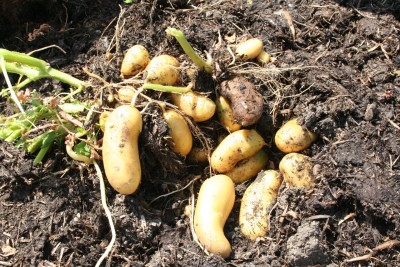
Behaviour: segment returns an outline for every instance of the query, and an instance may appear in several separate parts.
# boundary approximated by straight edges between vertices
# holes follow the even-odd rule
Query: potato
[[[179,78],[180,74],[179,68],[180,64],[178,60],[174,57],[169,55],[164,54],[153,58],[148,65],[146,70],[147,70],[146,82],[149,83],[165,85],[169,85],[171,86],[175,84]]]
[[[195,122],[200,122],[205,121],[211,118],[215,113],[216,108],[216,104],[210,99],[194,92],[190,92],[182,94],[172,94],[172,101],[174,105],[175,105],[188,116],[192,117]]]
[[[243,160],[239,161],[235,167],[229,171],[224,173],[226,175],[230,177],[236,185],[237,184],[242,183],[256,176],[268,163],[268,154],[263,150],[261,150],[252,156]]]
[[[230,178],[225,175],[215,175],[205,180],[200,189],[194,213],[194,230],[200,243],[201,243],[208,252],[225,258],[229,256],[231,252],[231,246],[224,234],[223,228],[228,217],[233,207],[235,199],[235,191],[234,184]]]
[[[229,102],[225,97],[221,96],[219,96],[216,102],[217,114],[221,123],[229,132],[233,132],[239,130],[242,126],[234,120],[233,115],[232,109]]]
[[[134,107],[127,105],[122,105],[113,110],[106,120],[104,135],[103,139],[102,154],[104,167],[107,178],[111,186],[117,191],[122,194],[133,194],[137,189],[141,180],[141,168],[138,147],[138,138],[142,128],[142,120],[140,112]]]
[[[266,64],[270,62],[270,56],[267,52],[263,51],[261,51],[261,52],[256,58],[257,62],[261,63],[262,64]]]
[[[256,38],[251,38],[239,44],[236,48],[236,53],[237,57],[243,60],[247,60],[256,58],[262,51],[263,47],[263,43],[260,39]]]
[[[284,153],[299,152],[309,147],[317,138],[316,134],[310,131],[303,129],[302,126],[297,123],[297,118],[294,118],[285,123],[275,134],[275,143],[278,149]]]
[[[118,97],[120,102],[130,103],[131,102],[134,95],[135,95],[135,91],[130,87],[123,87],[119,89],[117,93],[118,93]]]
[[[197,147],[193,147],[189,154],[188,153],[188,158],[191,162],[202,163],[208,163],[208,151],[204,148]]]
[[[284,178],[285,183],[290,187],[305,188],[311,188],[315,183],[315,179],[313,173],[313,167],[312,163],[311,158],[305,155],[297,153],[290,153],[285,155],[280,162],[279,167],[280,171]]]
[[[106,122],[110,114],[110,112],[106,111],[104,111],[100,114],[99,119],[99,126],[103,133],[105,130],[105,128]]]
[[[256,179],[246,190],[243,196],[240,209],[239,218],[239,225],[242,233],[251,240],[254,241],[259,237],[264,237],[269,231],[269,220],[268,216],[271,209],[275,204],[279,188],[282,182],[282,176],[278,171],[272,170],[268,170],[259,175]]]
[[[242,160],[252,156],[258,152],[265,144],[264,139],[260,136],[258,132],[252,129],[243,129],[234,132],[228,135],[217,147],[211,156],[211,160],[210,164],[212,168],[216,171],[220,173],[224,173],[229,171],[233,169],[238,162]]]
[[[141,45],[134,45],[133,47],[129,48],[127,52],[125,54],[121,67],[121,74],[124,76],[131,76],[135,75],[144,70],[150,61],[150,57],[148,52],[146,48]]]
[[[261,94],[257,92],[253,84],[249,82],[249,81],[242,77],[237,76],[232,79],[221,82],[220,95],[225,97],[230,101],[232,110],[233,118],[236,122],[246,127],[255,124],[259,120],[262,115],[264,106],[264,100]]]
[[[193,141],[192,134],[188,125],[184,117],[177,112],[173,110],[168,110],[163,113],[164,118],[167,123],[169,129],[169,133],[172,139],[170,146],[173,151],[185,156],[191,151]]]

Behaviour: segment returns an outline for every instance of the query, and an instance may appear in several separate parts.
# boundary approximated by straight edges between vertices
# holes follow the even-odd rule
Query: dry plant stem
[[[212,66],[205,61],[196,53],[192,47],[188,42],[183,32],[177,29],[171,27],[166,29],[166,33],[176,38],[176,39],[179,43],[184,51],[191,59],[197,67],[209,73],[213,73],[213,69]]]
[[[185,93],[190,91],[192,87],[191,85],[185,86],[187,87],[169,86],[157,84],[146,83],[141,87],[144,89],[150,89],[158,91],[176,93]]]
[[[116,239],[116,234],[115,227],[113,222],[112,215],[107,205],[106,194],[105,190],[104,179],[100,168],[97,162],[93,161],[94,167],[95,165],[96,172],[99,178],[100,185],[101,201],[102,205],[108,219],[111,231],[112,237],[105,251],[101,257],[98,260],[95,266],[99,267],[103,261],[108,255],[112,249]]]

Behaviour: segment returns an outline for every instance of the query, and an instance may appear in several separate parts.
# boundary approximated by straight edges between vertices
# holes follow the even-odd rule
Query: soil
[[[106,183],[107,200],[115,222],[117,239],[108,263],[115,266],[400,266],[400,256],[400,197],[400,2],[396,0],[379,1],[367,0],[208,1],[196,0],[144,1],[127,4],[117,0],[95,1],[71,0],[16,0],[3,2],[0,17],[0,47],[25,53],[51,45],[56,45],[65,51],[52,47],[34,54],[54,67],[92,84],[82,96],[95,100],[103,93],[105,100],[108,91],[99,80],[87,76],[83,71],[83,66],[110,83],[120,83],[119,69],[124,51],[134,44],[141,44],[149,49],[151,56],[166,53],[176,56],[185,67],[192,63],[174,39],[166,35],[164,30],[171,26],[182,30],[193,47],[201,54],[206,50],[214,60],[213,78],[198,72],[196,88],[213,96],[228,75],[241,75],[253,83],[264,98],[264,115],[254,127],[265,137],[272,167],[277,165],[284,154],[277,150],[273,142],[274,132],[289,118],[297,116],[302,125],[318,134],[318,140],[303,153],[313,158],[317,186],[310,190],[281,187],[276,205],[270,216],[271,229],[269,235],[252,243],[241,234],[238,223],[241,196],[250,181],[236,187],[236,202],[225,226],[225,233],[232,246],[232,254],[227,259],[205,254],[193,240],[184,208],[192,197],[190,182],[195,179],[193,191],[197,192],[202,182],[209,174],[208,166],[194,164],[170,151],[166,143],[167,127],[160,118],[160,110],[151,105],[144,118],[144,130],[140,141],[143,179],[138,192],[130,196],[119,195]],[[100,184],[94,168],[71,160],[62,147],[55,148],[40,165],[33,165],[33,156],[9,143],[0,141],[0,266],[94,266],[112,237],[100,200]],[[260,37],[274,61],[261,67],[253,62],[231,62],[232,58],[227,48],[234,36],[234,43],[250,37]],[[29,86],[45,96],[67,89],[63,84],[49,80],[42,80]],[[223,131],[217,123],[195,123],[205,140],[212,140]],[[10,102],[1,98],[0,110],[4,115],[10,112]],[[159,99],[169,99],[166,93],[146,92],[149,96]],[[371,253],[371,257],[348,261]],[[104,101],[104,108],[115,106]]]

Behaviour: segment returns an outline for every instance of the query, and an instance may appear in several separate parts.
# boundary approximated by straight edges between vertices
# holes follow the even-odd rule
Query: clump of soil
[[[85,67],[111,84],[120,82],[119,70],[124,51],[136,43],[147,47],[152,57],[164,52],[176,56],[185,67],[192,64],[177,42],[163,31],[171,26],[182,30],[195,49],[202,55],[205,50],[213,59],[215,70],[212,77],[198,78],[198,88],[214,97],[214,90],[230,75],[240,75],[251,81],[264,100],[264,113],[255,126],[267,142],[272,165],[277,166],[283,154],[277,150],[273,142],[274,132],[289,118],[296,116],[304,127],[317,133],[320,138],[304,153],[312,158],[318,183],[311,191],[282,187],[270,219],[271,229],[268,236],[255,242],[248,241],[240,232],[238,225],[239,203],[247,184],[236,186],[237,201],[225,227],[225,233],[232,246],[233,254],[226,260],[204,253],[192,238],[189,220],[182,212],[210,172],[207,166],[194,164],[170,152],[163,140],[167,130],[159,118],[159,109],[150,106],[145,123],[145,134],[141,137],[143,165],[147,170],[140,188],[133,196],[119,196],[107,183],[107,198],[117,230],[117,241],[110,259],[113,266],[308,266],[312,265],[337,266],[344,264],[351,266],[397,266],[400,261],[400,247],[395,241],[392,246],[378,247],[386,241],[400,239],[400,72],[399,23],[400,5],[397,1],[336,1],[332,0],[304,1],[144,1],[128,4],[115,0],[102,1],[52,0],[4,1],[0,15],[0,47],[26,53],[50,45],[60,46],[66,54],[54,46],[33,55],[49,62],[52,66],[93,84],[81,97],[97,98],[108,93],[100,81],[90,78],[81,69]],[[1,242],[0,263],[7,266],[39,265],[44,266],[93,266],[102,254],[111,237],[109,225],[100,204],[99,183],[93,168],[71,161],[62,148],[54,149],[41,165],[33,165],[33,156],[1,140],[0,145],[0,224]],[[253,62],[233,62],[228,47],[235,35],[234,43],[243,38],[259,37],[274,61],[263,67]],[[44,80],[29,86],[44,95],[69,90],[63,84]],[[217,124],[200,123],[196,126],[204,132],[204,138],[213,139],[224,130]],[[12,103],[2,98],[0,104],[1,113],[12,110]],[[167,100],[165,93],[144,92],[153,98]],[[346,261],[370,253],[374,256],[352,263]]]

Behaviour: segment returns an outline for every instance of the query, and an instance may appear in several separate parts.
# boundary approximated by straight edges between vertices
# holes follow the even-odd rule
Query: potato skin
[[[153,58],[148,65],[146,69],[147,71],[146,82],[148,83],[165,85],[169,85],[171,86],[175,84],[179,78],[180,74],[179,68],[180,64],[178,60],[174,57],[169,55],[164,54]]]
[[[286,185],[290,187],[305,188],[311,188],[315,183],[315,179],[313,173],[313,167],[312,163],[311,158],[305,155],[297,153],[289,153],[282,158],[279,165],[280,172],[281,172],[284,178]]]
[[[208,252],[225,258],[229,256],[231,252],[231,246],[224,234],[223,229],[226,221],[233,207],[235,199],[235,191],[234,184],[228,176],[224,175],[215,175],[205,180],[200,189],[194,215],[194,230],[200,243],[201,243]]]
[[[268,170],[259,175],[256,179],[246,190],[243,196],[240,209],[239,220],[239,225],[243,234],[252,241],[254,241],[259,237],[266,236],[270,228],[268,214],[275,203],[280,186],[282,182],[282,174],[274,170]]]
[[[265,145],[265,141],[257,131],[252,129],[243,129],[234,132],[228,135],[217,147],[214,151],[211,156],[211,160],[210,164],[212,168],[216,171],[220,173],[224,173],[229,171],[233,169],[236,164],[241,160],[245,159],[252,156],[260,150]]]
[[[237,57],[243,60],[247,60],[256,58],[262,51],[263,47],[263,43],[260,39],[256,38],[252,38],[240,43],[236,48],[236,53]]]
[[[135,75],[144,70],[150,61],[150,57],[148,52],[146,48],[141,45],[135,45],[130,48],[129,48],[125,54],[124,58],[121,65],[121,74],[124,76],[131,76]]]
[[[261,94],[257,92],[253,84],[244,78],[239,76],[237,76],[232,79],[221,82],[220,95],[225,97],[230,101],[234,120],[240,124],[245,127],[253,125],[259,120],[262,115],[264,107],[264,100]]]
[[[276,132],[275,137],[275,143],[278,149],[283,152],[286,153],[299,152],[304,150],[310,146],[317,138],[316,134],[310,131],[302,129],[302,126],[297,123],[297,117],[288,121]]]
[[[164,112],[163,116],[168,125],[169,131],[170,137],[171,135],[173,141],[170,145],[172,150],[182,155],[182,156],[186,156],[191,151],[192,147],[193,140],[191,132],[189,127],[184,117],[177,112],[173,110],[168,110]]]
[[[135,91],[130,87],[123,87],[119,89],[117,93],[120,102],[130,103],[131,102],[134,95],[135,95]]]
[[[103,139],[102,154],[104,167],[107,178],[111,186],[117,191],[122,194],[131,194],[135,192],[139,185],[141,180],[141,168],[138,147],[138,138],[142,128],[142,120],[140,112],[134,107],[127,105],[122,105],[113,110],[106,120],[104,135]]]
[[[200,122],[205,121],[211,118],[215,113],[216,108],[216,104],[210,99],[194,92],[189,92],[182,94],[172,94],[172,101],[174,105],[175,105],[183,112],[187,115],[193,118],[194,122]]]
[[[231,106],[229,102],[225,97],[221,96],[219,96],[216,101],[217,113],[220,122],[229,132],[233,132],[238,130],[241,129],[241,125],[234,120],[233,113]]]
[[[257,153],[250,157],[240,161],[237,164],[233,169],[223,174],[228,176],[232,179],[235,184],[239,184],[244,182],[256,176],[268,163],[268,154],[263,150],[257,151]]]

